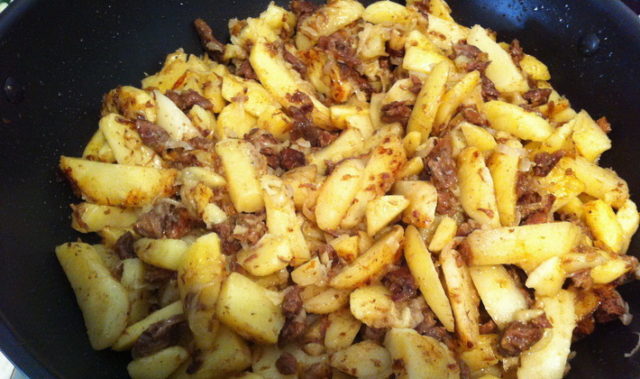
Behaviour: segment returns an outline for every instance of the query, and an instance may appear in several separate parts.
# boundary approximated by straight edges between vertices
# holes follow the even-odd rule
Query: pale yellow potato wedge
[[[394,184],[392,191],[394,195],[400,195],[409,200],[409,206],[403,211],[403,221],[421,228],[425,228],[433,223],[435,216],[435,211],[437,204],[437,191],[431,183],[424,181],[399,181]]]
[[[192,374],[187,373],[188,364],[181,366],[171,377],[175,379],[185,379],[189,378],[198,379],[225,379],[250,367],[252,362],[250,349],[246,342],[237,334],[225,326],[221,326],[218,335],[212,343],[213,349],[202,352],[200,356],[195,358],[202,362],[196,372]]]
[[[220,238],[214,233],[209,233],[198,238],[185,252],[178,271],[178,287],[181,299],[185,307],[185,314],[190,328],[193,333],[195,342],[198,348],[205,350],[212,348],[212,343],[218,331],[219,322],[214,319],[216,311],[216,304],[225,272],[224,259],[221,255]]]
[[[342,289],[347,289],[356,287],[365,282],[368,278],[373,276],[389,264],[396,260],[398,251],[400,248],[404,233],[403,229],[399,226],[395,226],[386,234],[378,239],[373,246],[359,256],[356,260],[345,267],[334,277],[330,280],[330,285],[335,288]]]
[[[617,210],[616,217],[622,229],[624,238],[623,246],[620,251],[623,254],[627,252],[632,238],[638,229],[640,218],[636,204],[632,200],[628,200]]]
[[[291,273],[291,278],[293,282],[301,286],[320,285],[326,281],[327,269],[320,261],[319,257],[315,257],[311,259],[295,268]]]
[[[231,103],[236,102],[241,103],[244,109],[254,117],[258,117],[263,113],[271,109],[280,107],[275,98],[261,85],[255,81],[242,78],[232,74],[229,74],[224,77],[221,91],[224,99]]]
[[[452,45],[462,40],[466,39],[469,33],[469,29],[456,23],[456,22],[430,15],[428,25],[427,34],[435,45],[439,48],[446,51],[451,51]]]
[[[626,181],[618,176],[613,170],[601,167],[582,158],[577,158],[571,162],[570,166],[578,179],[585,184],[584,192],[592,196],[603,200],[608,204],[614,207],[621,207],[629,198],[629,189]]]
[[[493,320],[500,328],[504,328],[508,323],[514,320],[514,317],[517,312],[528,308],[527,300],[518,285],[503,266],[499,265],[493,266],[471,266],[469,270],[472,280],[485,308]]]
[[[171,346],[148,356],[132,360],[127,366],[127,372],[132,379],[164,379],[168,377],[189,358],[189,353],[183,347],[177,346]]]
[[[615,258],[592,268],[590,272],[590,276],[595,284],[607,284],[612,282],[628,272],[635,266],[627,259]]]
[[[78,204],[72,204],[71,207],[73,211],[72,216],[72,222],[71,226],[76,230],[83,233],[97,232],[107,227],[116,228],[127,228],[133,225],[136,221],[138,216],[136,211],[131,209],[125,209],[118,207],[94,204],[85,202]]]
[[[296,45],[298,49],[305,50],[313,46],[319,37],[323,36],[327,36],[359,19],[365,10],[364,6],[360,2],[353,0],[339,0],[324,5],[298,25],[298,32],[296,36]]]
[[[497,206],[493,180],[489,170],[486,165],[481,151],[474,147],[468,147],[461,152],[457,160],[458,173],[457,173],[460,192],[460,201],[463,208],[468,215],[480,224],[492,227],[496,227],[500,226],[500,219]]]
[[[381,230],[403,212],[409,205],[409,201],[404,196],[398,195],[386,195],[369,202],[366,207],[367,232],[371,237]]]
[[[291,243],[289,239],[286,235],[282,235],[267,233],[252,248],[242,251],[237,254],[237,262],[250,274],[256,276],[266,276],[274,273],[286,267],[292,259]]]
[[[347,129],[334,141],[329,145],[318,151],[311,153],[307,158],[308,163],[317,167],[318,173],[324,174],[326,167],[326,161],[338,162],[346,158],[355,156],[363,150],[365,141],[361,133],[356,129]]]
[[[217,318],[243,337],[261,343],[277,343],[278,334],[284,323],[284,317],[279,306],[273,303],[265,289],[248,278],[240,274],[233,272],[227,278],[221,288],[217,304]]]
[[[134,242],[134,248],[137,256],[145,263],[158,267],[170,270],[178,270],[182,263],[183,258],[189,246],[187,242],[177,239],[159,239],[141,238]]]
[[[215,133],[217,124],[216,119],[213,113],[207,110],[196,104],[191,109],[187,114],[188,118],[192,121],[193,126],[197,129],[201,135],[210,135],[211,133]]]
[[[258,154],[253,146],[247,141],[236,139],[226,139],[215,144],[215,150],[221,160],[231,199],[236,210],[240,212],[256,212],[264,209],[264,202],[263,195],[258,176],[258,172],[253,158]]]
[[[344,349],[350,346],[353,342],[361,326],[361,322],[355,318],[353,316],[348,308],[347,308],[330,313],[328,317],[329,323],[325,333],[324,344],[329,351],[336,351]]]
[[[509,133],[524,140],[543,141],[552,135],[553,130],[548,121],[534,113],[527,111],[516,105],[497,100],[493,100],[482,105],[481,109],[487,118],[492,128]]]
[[[413,226],[409,226],[406,231],[404,254],[408,266],[426,302],[441,322],[449,332],[453,332],[455,328],[454,320],[449,299],[441,282],[430,253],[427,249],[417,229]]]
[[[220,140],[228,138],[239,138],[241,139],[253,129],[257,127],[257,119],[246,111],[245,106],[241,103],[237,102],[233,102],[226,105],[219,114],[215,129],[215,136]]]
[[[442,63],[451,66],[452,62],[444,55],[432,50],[426,50],[417,46],[410,46],[406,51],[402,64],[404,70],[427,74],[431,73],[436,66]]]
[[[303,307],[307,312],[317,314],[330,314],[340,309],[349,303],[350,290],[327,288],[326,290],[308,299],[305,299],[303,303]]]
[[[451,242],[456,235],[457,231],[457,225],[456,221],[452,218],[448,216],[443,216],[439,222],[437,227],[432,237],[428,247],[430,251],[437,252],[441,251],[445,246]]]
[[[120,86],[108,92],[103,98],[102,111],[103,116],[108,113],[116,113],[120,114],[126,118],[134,120],[138,118],[143,118],[151,122],[155,122],[156,117],[155,102],[151,95],[146,91],[130,86]]]
[[[485,129],[465,121],[460,123],[458,127],[460,128],[465,139],[467,146],[474,147],[484,153],[490,151],[494,150],[497,145],[495,138]]]
[[[110,146],[107,142],[105,137],[103,133],[98,129],[87,144],[83,152],[82,157],[84,159],[108,163],[114,163],[116,160],[114,153]]]
[[[411,15],[405,6],[388,0],[381,0],[373,3],[367,6],[361,16],[363,20],[375,24],[398,24],[409,23]]]
[[[490,367],[499,363],[500,359],[494,347],[499,343],[497,334],[484,334],[479,336],[476,345],[470,350],[465,351],[460,354],[461,360],[473,371],[484,369]]]
[[[448,78],[451,66],[445,61],[434,66],[420,91],[418,95],[407,125],[407,131],[410,133],[415,131],[420,133],[422,141],[425,141],[430,135],[439,106],[441,100],[445,92],[445,88]]]
[[[258,40],[252,47],[249,59],[256,74],[262,84],[277,100],[283,107],[298,106],[301,105],[292,100],[297,92],[303,93],[309,97],[313,103],[312,120],[317,126],[331,129],[332,127],[330,120],[330,110],[315,97],[310,88],[309,84],[304,82],[300,77],[298,73],[289,68],[278,51],[273,49],[273,45],[269,44],[264,40]],[[352,0],[341,0],[336,3],[359,3]],[[308,23],[312,17],[306,19]]]
[[[488,160],[487,165],[490,171],[494,185],[496,203],[502,226],[512,226],[516,224],[516,209],[517,199],[516,188],[518,177],[518,173],[519,157],[514,154],[506,154],[501,152],[495,151]]]
[[[526,79],[515,64],[508,52],[507,52],[490,37],[487,30],[476,24],[470,31],[467,40],[468,43],[477,47],[488,55],[490,63],[486,70],[486,75],[495,85],[500,92],[524,92],[529,88]]]
[[[418,334],[415,330],[409,329],[391,329],[385,336],[384,344],[390,354],[393,362],[399,362],[393,365],[393,372],[396,378],[403,379],[434,378],[451,379],[460,378],[460,370],[452,353],[444,344],[431,337]]]
[[[551,79],[551,75],[547,66],[539,60],[533,56],[525,54],[523,58],[519,62],[521,70],[529,77],[534,80],[541,80],[546,81]]]
[[[447,124],[451,119],[454,113],[462,103],[480,83],[480,73],[477,71],[473,71],[468,73],[464,76],[442,96],[438,110],[433,125],[436,127]]]
[[[522,354],[520,360],[521,364],[517,372],[518,378],[527,379],[561,379],[564,375],[567,359],[569,355],[572,336],[576,324],[575,311],[575,295],[568,291],[562,290],[555,296],[541,299],[542,307],[548,319],[552,323],[552,328],[545,331],[545,336],[528,350]]]
[[[148,315],[148,316],[132,325],[129,326],[121,333],[112,347],[115,351],[122,351],[130,349],[143,332],[153,324],[160,321],[164,320],[183,313],[183,306],[181,301],[176,301]]]
[[[361,161],[356,159],[349,159],[338,165],[324,182],[320,188],[316,204],[315,213],[316,221],[320,229],[325,230],[334,230],[338,228],[343,218],[347,213],[360,188],[364,173],[365,167]]]
[[[391,180],[396,177],[397,173],[406,161],[406,156],[401,139],[395,136],[390,136],[382,141],[380,145],[376,146],[373,150],[364,170],[358,191],[347,213],[341,223],[342,228],[351,228],[356,226],[363,220],[367,209],[371,201],[381,196],[388,191],[391,185]]]
[[[406,179],[414,175],[418,175],[423,171],[424,167],[424,163],[422,157],[414,157],[405,163],[405,165],[398,171],[397,176],[398,179]]]
[[[93,349],[101,350],[113,345],[126,327],[130,305],[126,289],[114,279],[96,251],[91,245],[83,243],[66,243],[56,247],[56,256],[66,275],[74,291],[79,307],[82,312],[90,343]]]
[[[110,147],[117,163],[129,165],[162,168],[162,159],[150,148],[144,145],[139,135],[129,121],[114,113],[111,113],[101,118],[99,125],[99,129],[102,133]]]
[[[334,249],[338,255],[348,263],[352,262],[358,256],[359,252],[359,235],[352,236],[346,235],[342,235],[332,240],[329,243]]]
[[[146,287],[145,276],[146,268],[142,261],[136,258],[129,258],[121,261],[122,274],[120,282],[127,292],[129,301],[129,308],[128,325],[132,324],[142,319],[148,315],[149,311],[149,293]]]
[[[439,259],[446,284],[447,290],[455,320],[456,332],[461,341],[468,349],[474,346],[479,335],[479,298],[471,278],[468,267],[464,264],[460,266],[458,263],[461,258],[458,252],[452,249],[446,248],[440,254]]]
[[[535,290],[536,296],[555,296],[562,287],[566,278],[566,273],[562,267],[562,263],[559,257],[555,256],[548,259],[536,267],[533,271],[529,273],[528,277],[525,283],[526,286]]]
[[[290,249],[292,256],[292,265],[296,266],[307,261],[310,257],[310,253],[308,245],[302,233],[300,220],[298,218],[295,211],[294,199],[287,189],[284,181],[277,176],[269,175],[263,175],[260,180],[262,188],[267,216],[267,226],[270,233],[285,236],[289,242]]]
[[[539,224],[500,228],[488,230],[476,230],[467,237],[467,241],[469,249],[469,260],[472,265],[523,264],[538,264],[553,256],[562,256],[570,251],[578,245],[582,235],[579,227],[569,222],[553,222]]]
[[[371,327],[378,328],[411,328],[417,326],[422,319],[411,314],[411,310],[404,304],[400,303],[395,303],[392,299],[392,294],[387,288],[380,284],[361,287],[351,292],[349,299],[349,305],[351,313],[354,317],[363,323]]]
[[[581,110],[575,118],[574,130],[572,135],[572,139],[579,154],[589,161],[593,162],[598,160],[598,159],[602,153],[610,149],[612,145],[610,140],[606,133],[602,130],[585,110]]]
[[[75,187],[79,189],[85,199],[95,204],[128,207],[138,207],[150,204],[157,198],[171,196],[174,192],[173,185],[177,174],[176,170],[104,163],[63,156],[60,159],[60,167]]]
[[[624,242],[624,236],[622,228],[619,223],[615,213],[611,207],[602,200],[595,200],[584,204],[585,216],[585,222],[589,227],[595,238],[604,248],[611,252],[618,253],[622,249]]]
[[[330,365],[340,371],[359,378],[375,378],[386,377],[390,375],[392,371],[392,361],[389,353],[385,348],[370,340],[366,340],[350,346],[333,354],[330,360]]]

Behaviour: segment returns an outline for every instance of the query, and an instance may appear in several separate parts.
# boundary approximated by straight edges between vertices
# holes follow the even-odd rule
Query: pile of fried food
[[[82,233],[98,233],[101,244],[71,242],[58,246],[55,252],[76,294],[93,348],[132,352],[128,371],[132,378],[403,378],[561,378],[568,372],[571,342],[592,332],[596,323],[630,319],[627,306],[615,288],[636,276],[637,259],[625,254],[640,220],[626,183],[612,170],[598,166],[599,156],[611,147],[609,122],[576,110],[550,86],[547,66],[523,51],[518,42],[498,43],[494,32],[476,25],[469,29],[454,22],[444,0],[412,1],[405,6],[382,0],[365,7],[355,0],[334,0],[319,7],[304,1],[294,0],[289,10],[272,4],[257,18],[230,21],[231,44],[220,44],[204,20],[194,22],[206,53],[202,58],[179,50],[167,57],[161,72],[143,79],[141,88],[121,86],[105,94],[99,128],[79,158],[62,156],[59,164],[83,202],[73,205],[72,227]]]

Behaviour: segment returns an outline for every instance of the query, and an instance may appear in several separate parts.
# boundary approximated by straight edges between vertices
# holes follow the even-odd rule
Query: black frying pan
[[[220,37],[226,38],[226,22],[231,17],[243,18],[256,15],[266,7],[268,1],[204,0],[146,0],[128,1],[16,0],[0,18],[0,83],[9,90],[0,95],[0,322],[0,348],[32,378],[126,378],[127,354],[91,351],[73,294],[53,254],[53,246],[79,237],[69,227],[69,203],[76,200],[55,172],[59,154],[78,155],[97,127],[101,95],[119,84],[138,84],[144,74],[157,71],[165,55],[181,46],[189,52],[201,53],[191,25],[193,18],[202,17],[210,22]],[[640,110],[640,23],[637,16],[616,0],[577,0],[564,2],[553,0],[450,0],[454,17],[464,25],[479,23],[498,31],[501,40],[520,39],[526,51],[536,55],[549,65],[554,86],[571,99],[576,109],[585,108],[594,116],[607,115],[613,126],[614,149],[603,156],[604,165],[613,167],[628,180],[637,203],[640,190]],[[627,359],[622,355],[636,344],[637,337],[631,331],[640,331],[640,282],[625,286],[621,291],[636,318],[627,329],[617,321],[598,328],[596,333],[576,345],[577,355],[571,362],[571,378],[640,378],[640,355]],[[584,55],[584,41],[593,42],[593,33],[600,41],[599,48]],[[640,238],[636,238],[630,250],[637,255],[640,250]]]

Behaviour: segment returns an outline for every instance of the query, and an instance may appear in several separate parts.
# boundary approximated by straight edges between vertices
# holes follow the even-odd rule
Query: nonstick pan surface
[[[254,16],[266,8],[268,1],[206,0],[71,1],[17,0],[0,17],[0,82],[5,90],[0,96],[0,278],[0,348],[32,378],[126,378],[127,353],[91,351],[73,294],[54,256],[53,246],[80,237],[69,228],[69,205],[75,198],[55,170],[59,154],[80,156],[83,147],[97,127],[101,96],[119,84],[138,85],[144,74],[157,72],[165,55],[179,47],[194,54],[202,52],[190,22],[198,16],[206,19],[222,39],[227,37],[226,23],[229,18]],[[586,108],[595,117],[606,115],[613,124],[614,149],[604,155],[603,165],[614,167],[629,183],[635,202],[640,201],[640,148],[640,24],[638,17],[616,0],[545,1],[533,0],[450,0],[454,17],[465,26],[478,23],[497,31],[501,40],[519,39],[527,52],[534,54],[549,66],[554,86],[571,100],[576,109]],[[593,335],[575,345],[578,354],[571,362],[571,378],[640,378],[640,355],[626,359],[623,354],[632,349],[638,338],[633,332],[640,331],[640,283],[632,283],[621,290],[636,318],[628,328],[617,322],[598,327]],[[640,251],[640,239],[636,238],[630,251],[637,256]],[[599,47],[592,50],[594,40],[599,40]]]

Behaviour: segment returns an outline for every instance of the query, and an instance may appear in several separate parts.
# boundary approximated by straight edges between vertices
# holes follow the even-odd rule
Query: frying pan
[[[138,85],[144,74],[157,72],[165,55],[179,47],[194,53],[202,52],[190,22],[200,16],[209,21],[220,38],[227,38],[226,22],[229,18],[255,16],[265,8],[269,1],[197,0],[168,1],[148,0],[75,1],[17,0],[0,17],[0,81],[5,93],[0,95],[0,279],[0,347],[30,378],[125,378],[129,354],[91,350],[72,291],[54,256],[53,246],[80,237],[69,228],[69,203],[77,201],[57,174],[56,165],[60,154],[78,156],[97,127],[101,95],[120,84]],[[640,201],[640,150],[637,145],[640,138],[640,24],[637,16],[616,0],[585,0],[564,2],[552,0],[449,0],[455,19],[466,25],[481,24],[499,32],[500,40],[519,39],[527,52],[534,54],[549,65],[554,86],[571,100],[576,109],[586,108],[594,116],[606,115],[612,123],[614,148],[603,157],[603,166],[612,166],[629,182],[635,201]],[[631,332],[640,330],[640,282],[624,286],[620,292],[629,302],[635,318],[630,327],[623,327],[618,321],[598,327],[594,334],[574,346],[578,354],[571,362],[571,378],[640,378],[640,355],[626,359],[623,354],[635,346],[638,337]],[[640,239],[636,238],[630,250],[635,254],[640,251]]]

